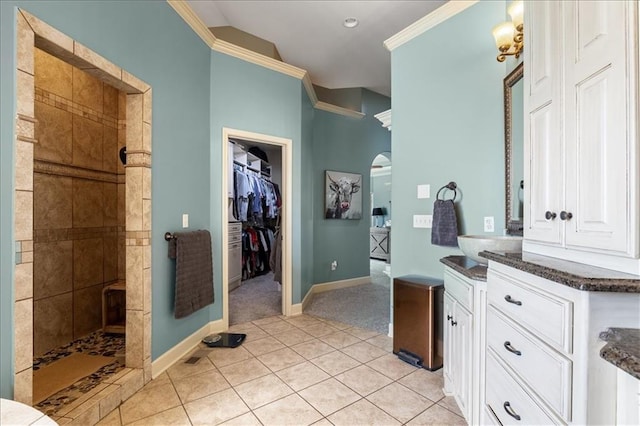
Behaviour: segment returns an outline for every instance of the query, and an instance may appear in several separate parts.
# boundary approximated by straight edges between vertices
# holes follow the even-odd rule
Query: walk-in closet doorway
[[[230,193],[234,187],[233,177],[234,167],[234,142],[242,141],[242,145],[246,148],[253,146],[261,147],[269,153],[270,159],[279,166],[279,188],[280,204],[277,226],[279,233],[275,238],[281,238],[281,308],[280,313],[284,315],[291,315],[292,307],[292,257],[291,253],[292,241],[291,201],[292,185],[292,141],[289,139],[228,128],[223,128],[222,147],[222,157],[228,161],[223,161],[222,198],[223,205],[222,218],[222,281],[223,321],[224,327],[228,328],[231,323],[230,285],[233,280],[235,273],[229,261],[233,259],[230,249],[236,238],[231,242],[230,223],[237,219],[234,215],[232,206],[230,202]],[[233,302],[234,309],[241,309]],[[279,152],[279,159],[273,156]],[[272,282],[274,289],[278,283]],[[246,229],[246,221],[242,225]],[[232,291],[238,292],[239,288]]]

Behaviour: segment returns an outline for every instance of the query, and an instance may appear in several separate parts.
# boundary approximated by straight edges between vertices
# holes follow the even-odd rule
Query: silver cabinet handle
[[[505,341],[504,344],[505,349],[514,354],[518,356],[522,356],[522,352],[516,349],[512,346],[510,341]]]
[[[504,408],[507,413],[508,414],[515,419],[519,421],[521,420],[521,417],[514,411],[509,402],[510,401],[506,401],[503,405]]]
[[[522,302],[514,299],[509,295],[506,295],[504,298],[507,302],[520,306],[522,305]]]

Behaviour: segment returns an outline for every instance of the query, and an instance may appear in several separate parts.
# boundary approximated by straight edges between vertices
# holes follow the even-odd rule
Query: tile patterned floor
[[[47,415],[54,415],[61,409],[77,400],[99,385],[106,379],[114,375],[124,369],[125,336],[118,334],[106,334],[101,331],[97,331],[61,347],[50,351],[39,357],[34,358],[33,369],[35,371],[58,360],[66,357],[74,353],[82,353],[90,355],[97,355],[109,357],[113,357],[114,361],[98,370],[90,375],[79,380],[68,387],[59,391],[33,406]]]
[[[228,331],[248,334],[245,343],[237,348],[209,348],[203,345],[148,384],[100,422],[101,426],[146,425],[396,425],[466,424],[452,398],[442,394],[443,379],[441,370],[434,372],[416,368],[399,360],[392,353],[392,339],[383,335],[307,315],[289,318],[276,316],[234,326]],[[196,364],[183,363],[192,356],[203,356]]]

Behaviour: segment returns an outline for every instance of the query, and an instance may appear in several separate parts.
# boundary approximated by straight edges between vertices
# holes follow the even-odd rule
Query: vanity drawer
[[[228,225],[228,231],[230,234],[233,233],[241,233],[242,229],[242,222],[229,222]]]
[[[545,411],[517,382],[500,364],[491,350],[488,350],[486,361],[486,402],[502,425],[540,425],[563,424],[563,423],[549,415]]]
[[[571,421],[571,415],[572,362],[536,339],[524,330],[521,329],[491,305],[487,309],[487,344],[527,385],[535,391],[538,396],[561,416],[564,420]]]
[[[447,269],[446,268],[444,275],[444,282],[445,290],[460,304],[465,307],[468,311],[473,312],[473,286],[455,273]]]
[[[242,234],[240,233],[229,233],[228,239],[229,245],[234,244],[232,243],[237,243],[241,242],[242,236]]]
[[[511,319],[552,346],[567,353],[571,353],[572,347],[572,333],[573,303],[567,300],[532,286],[524,282],[496,271],[489,268],[487,276],[487,295],[488,303],[494,306],[504,313]]]

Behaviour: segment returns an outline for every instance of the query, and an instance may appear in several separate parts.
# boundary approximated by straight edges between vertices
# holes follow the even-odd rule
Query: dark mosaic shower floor
[[[74,353],[81,353],[89,355],[97,355],[109,357],[114,357],[114,361],[88,376],[79,380],[70,386],[54,394],[37,404],[36,408],[48,415],[54,414],[65,405],[71,403],[98,385],[105,379],[115,374],[124,368],[125,336],[118,334],[106,334],[99,330],[82,338],[61,347],[48,352],[42,356],[34,358],[33,367],[34,371]]]

